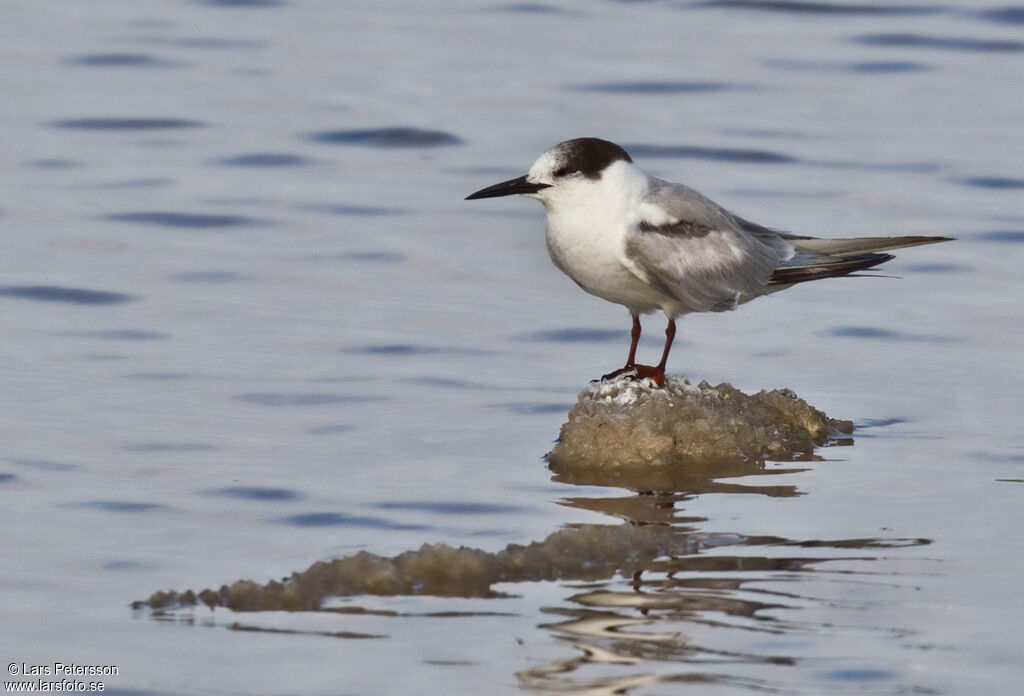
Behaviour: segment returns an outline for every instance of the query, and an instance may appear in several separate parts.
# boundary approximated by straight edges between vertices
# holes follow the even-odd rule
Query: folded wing
[[[886,251],[905,247],[949,241],[948,237],[928,236],[871,237],[828,239],[795,235],[760,226],[733,214],[689,187],[655,179],[641,206],[642,216],[636,230],[627,240],[626,253],[654,285],[694,311],[724,311],[755,297],[795,283],[848,275],[877,266],[894,258]]]
[[[744,230],[738,218],[688,187],[657,180],[640,207],[642,218],[626,242],[626,254],[650,283],[685,306],[690,312],[723,311],[735,308],[740,303],[765,293],[776,268],[794,253],[793,246],[776,233],[766,229],[757,234]]]

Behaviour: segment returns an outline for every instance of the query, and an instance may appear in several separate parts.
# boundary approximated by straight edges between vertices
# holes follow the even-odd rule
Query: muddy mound
[[[550,468],[564,480],[579,483],[633,485],[630,480],[643,480],[646,475],[671,479],[672,471],[683,476],[689,471],[771,460],[789,460],[810,456],[816,446],[824,445],[839,435],[853,432],[851,421],[832,419],[785,388],[748,395],[725,382],[714,387],[704,382],[695,386],[683,377],[668,377],[663,388],[657,388],[648,380],[638,381],[626,378],[593,384],[581,393],[549,457]]]

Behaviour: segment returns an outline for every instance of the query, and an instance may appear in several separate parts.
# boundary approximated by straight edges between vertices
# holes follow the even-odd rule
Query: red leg
[[[622,368],[602,376],[602,380],[613,379],[627,373],[632,372],[635,368],[635,358],[639,340],[641,335],[641,326],[638,314],[632,313],[632,320],[631,343],[626,365]]]
[[[669,318],[666,330],[666,340],[661,359],[658,365],[653,367],[640,365],[635,366],[637,379],[650,378],[660,387],[663,386],[666,366],[669,353],[675,336],[676,330],[674,319]]]
[[[641,326],[638,314],[633,313],[632,316],[631,344],[628,357],[625,368],[632,368],[635,364],[635,358],[639,340],[641,335]]]
[[[666,330],[666,340],[661,359],[659,363],[658,368],[663,375],[667,364],[667,359],[676,334],[676,325],[674,319],[669,318]]]

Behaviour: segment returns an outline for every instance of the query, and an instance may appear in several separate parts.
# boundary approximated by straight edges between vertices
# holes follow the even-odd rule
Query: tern
[[[631,342],[626,365],[601,379],[628,374],[636,379],[649,378],[662,387],[668,358],[676,330],[675,319],[688,313],[729,311],[753,299],[807,281],[844,276],[877,266],[894,258],[887,250],[951,240],[935,236],[868,237],[829,239],[797,235],[765,227],[738,216],[685,185],[665,181],[643,173],[620,145],[598,138],[586,137],[559,142],[539,157],[526,175],[483,188],[465,198],[471,200],[520,194],[541,201],[546,211],[546,243],[552,262],[586,292],[627,308],[632,316]],[[661,310],[667,318],[666,338],[660,362],[654,366],[636,364],[636,352],[641,332],[640,315]]]

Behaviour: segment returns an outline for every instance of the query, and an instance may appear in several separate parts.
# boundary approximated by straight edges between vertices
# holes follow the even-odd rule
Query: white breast
[[[547,245],[552,262],[586,291],[609,301],[625,305],[632,311],[644,313],[663,307],[673,300],[654,289],[640,277],[624,253],[627,231],[637,220],[637,207],[647,180],[637,181],[635,175],[644,176],[633,168],[631,172],[624,166],[620,172],[616,167],[609,168],[600,181],[582,179],[579,184],[561,191],[556,199],[544,202],[547,212]]]

